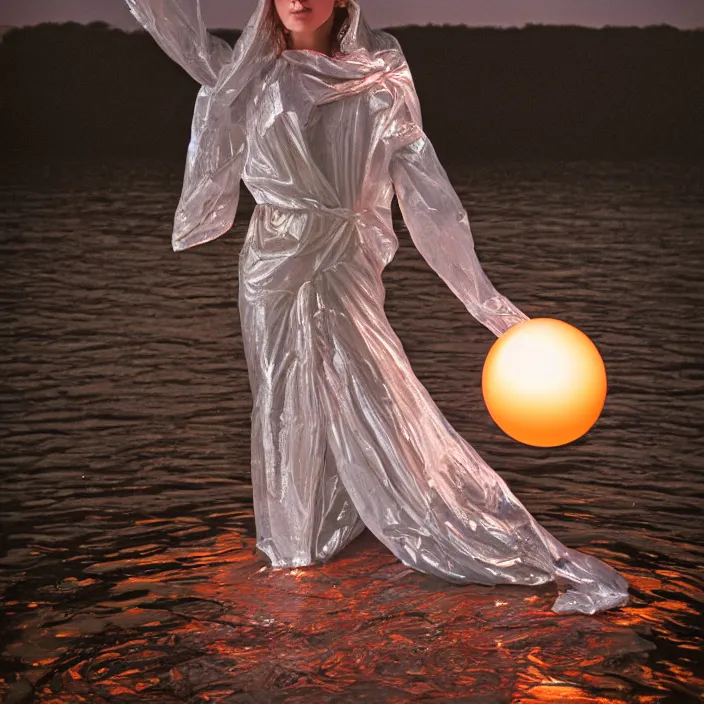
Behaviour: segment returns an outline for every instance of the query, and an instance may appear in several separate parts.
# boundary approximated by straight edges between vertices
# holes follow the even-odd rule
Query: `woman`
[[[330,560],[367,527],[407,566],[458,583],[539,585],[552,580],[567,585],[552,607],[555,612],[593,613],[628,603],[627,582],[600,560],[566,547],[538,524],[503,481],[449,424],[412,371],[402,346],[385,316],[382,271],[398,249],[389,209],[395,191],[404,220],[419,251],[476,318],[497,336],[528,317],[494,289],[477,261],[467,215],[422,127],[420,107],[409,68],[397,39],[366,25],[357,0],[260,0],[234,49],[205,30],[198,0],[126,0],[135,15],[171,57],[202,84],[197,100],[182,197],[175,218],[172,247],[178,251],[212,240],[230,229],[235,216],[241,178],[257,202],[240,257],[239,304],[254,408],[252,416],[252,477],[258,546],[276,567],[296,567]]]

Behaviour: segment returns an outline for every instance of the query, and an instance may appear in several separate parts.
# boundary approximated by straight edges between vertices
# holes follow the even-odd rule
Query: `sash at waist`
[[[341,207],[336,207],[332,208],[321,205],[303,205],[292,207],[279,205],[274,203],[264,202],[258,202],[256,207],[267,209],[272,209],[283,212],[292,213],[300,212],[301,213],[316,213],[346,220],[360,220],[364,214],[370,212],[368,208],[357,210]]]

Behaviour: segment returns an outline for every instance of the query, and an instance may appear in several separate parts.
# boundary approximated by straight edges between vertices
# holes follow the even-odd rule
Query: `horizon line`
[[[389,25],[371,28],[384,31],[393,28],[422,28],[431,27],[438,28],[451,27],[455,28],[504,30],[511,29],[524,29],[532,27],[552,27],[577,28],[597,31],[604,29],[635,29],[639,30],[665,27],[681,32],[695,32],[704,31],[704,25],[690,28],[682,28],[665,22],[642,25],[606,24],[598,26],[569,23],[527,22],[522,25],[475,24],[469,25],[465,23],[436,23],[431,22],[423,24],[412,23]],[[8,30],[15,29],[28,29],[45,25],[58,25],[76,24],[88,27],[94,25],[102,25],[111,29],[127,33],[140,32],[147,32],[143,27],[128,28],[120,26],[101,20],[95,20],[88,22],[82,22],[75,20],[67,20],[63,21],[47,21],[21,25],[0,25],[0,29]],[[245,28],[239,27],[212,26],[207,28],[211,31],[223,30],[228,31],[241,31]]]

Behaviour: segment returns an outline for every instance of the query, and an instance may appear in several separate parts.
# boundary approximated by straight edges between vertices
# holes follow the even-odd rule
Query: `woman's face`
[[[275,6],[283,25],[292,32],[312,32],[316,30],[328,21],[333,13],[335,0],[274,0]]]

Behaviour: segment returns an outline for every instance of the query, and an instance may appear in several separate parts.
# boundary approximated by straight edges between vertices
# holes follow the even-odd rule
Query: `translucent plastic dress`
[[[332,57],[310,50],[286,50],[277,59],[262,24],[269,0],[261,0],[234,49],[206,32],[197,0],[126,0],[133,13],[167,53],[200,82],[183,190],[174,225],[173,248],[180,251],[225,234],[235,219],[241,178],[257,202],[239,260],[239,307],[254,407],[252,418],[252,476],[257,544],[275,567],[301,566],[330,560],[367,527],[405,565],[456,583],[540,585],[553,580],[567,588],[555,601],[552,611],[593,613],[627,603],[628,583],[604,562],[565,546],[541,527],[503,481],[450,425],[414,374],[401,344],[385,316],[382,271],[398,249],[389,208],[395,192],[407,227],[419,251],[475,318],[498,336],[527,317],[491,285],[477,260],[467,215],[422,127],[420,108],[409,67],[395,37],[367,26],[356,0],[349,0],[349,16],[340,32],[340,52]]]

